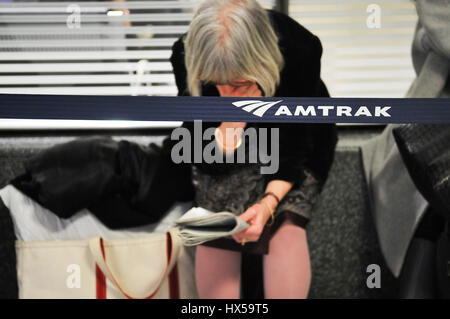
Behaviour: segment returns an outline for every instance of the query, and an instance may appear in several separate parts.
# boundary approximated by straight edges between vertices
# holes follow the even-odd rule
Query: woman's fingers
[[[261,234],[264,228],[265,221],[264,220],[263,211],[264,207],[259,204],[255,204],[249,208],[242,214],[238,217],[250,224],[248,228],[240,232],[233,235],[232,236],[237,242],[241,243],[244,238],[246,242],[251,242],[258,241]]]
[[[258,241],[262,229],[257,225],[253,225],[242,231],[240,232],[232,235],[232,236],[237,242],[241,243],[244,238],[246,242],[257,241]]]
[[[250,208],[240,215],[239,218],[246,222],[251,221],[255,216],[257,212],[251,207]],[[247,232],[248,227],[247,229],[240,232],[232,235],[232,236],[236,241],[240,243],[245,238],[246,242],[247,241],[249,240],[245,237],[248,235]],[[249,229],[251,227],[250,225]]]
[[[261,234],[261,229],[256,225],[254,226],[252,226],[247,229],[245,235],[244,233],[244,238],[248,241],[258,241],[259,238]]]
[[[245,212],[238,217],[247,222],[253,219],[257,214],[257,210],[252,206],[253,207],[248,208]]]
[[[236,242],[241,243],[243,241],[244,237],[247,242],[248,240],[246,236],[246,232],[244,229],[244,231],[237,233],[231,236],[235,239]]]
[[[242,235],[235,234],[233,235],[232,236],[236,242],[241,243],[244,237],[244,235],[240,234]]]
[[[260,234],[260,232],[255,229],[250,229],[254,227],[252,226],[250,227],[244,231],[233,235],[232,236],[236,242],[241,243],[245,238],[245,242],[253,242],[258,241]]]
[[[258,241],[263,229],[261,225],[255,224],[256,225],[252,225],[245,230],[241,232],[237,233],[231,236],[238,242],[241,243],[244,238],[246,242],[249,242]]]

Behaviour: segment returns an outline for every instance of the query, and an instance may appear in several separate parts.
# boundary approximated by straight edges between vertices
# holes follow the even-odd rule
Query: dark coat
[[[327,89],[320,76],[322,48],[320,39],[287,15],[271,10],[267,10],[273,27],[279,39],[279,47],[284,59],[284,66],[280,74],[280,81],[274,96],[279,97],[330,97]],[[337,134],[335,124],[260,123],[252,126],[276,127],[280,128],[280,168],[278,172],[269,177],[269,179],[281,179],[300,184],[304,178],[303,172],[304,168],[312,171],[317,179],[324,184],[333,160],[335,147],[337,142]],[[172,64],[179,96],[189,96],[187,85],[187,72],[184,60],[185,54],[183,40],[185,33],[174,43],[170,60]],[[218,91],[214,85],[202,85],[202,92],[204,96],[220,96]],[[193,131],[193,123],[183,123],[183,126]],[[213,123],[203,123],[203,129],[218,125]],[[218,164],[211,164],[213,168],[218,168]],[[207,169],[206,165],[202,165],[203,170]]]

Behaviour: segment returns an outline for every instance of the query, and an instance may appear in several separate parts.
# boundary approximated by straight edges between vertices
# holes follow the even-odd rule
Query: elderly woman
[[[229,238],[215,240],[198,246],[196,252],[196,273],[197,287],[201,298],[240,298],[241,253],[263,254],[264,290],[265,298],[307,298],[311,275],[309,255],[305,228],[311,211],[326,178],[331,164],[337,139],[334,124],[291,124],[224,122],[219,123],[202,123],[203,129],[216,128],[215,141],[224,154],[233,154],[243,143],[248,154],[248,140],[243,141],[241,134],[246,128],[279,128],[279,170],[274,174],[262,175],[259,169],[262,163],[202,163],[192,164],[192,179],[195,191],[195,204],[216,212],[231,211],[250,224],[248,229]],[[320,77],[320,59],[322,51],[319,39],[286,15],[262,8],[255,0],[207,0],[199,8],[193,19],[187,32],[173,46],[171,61],[180,95],[202,96],[269,97],[273,96],[328,97],[328,92]],[[186,123],[182,125],[193,131],[193,123]]]

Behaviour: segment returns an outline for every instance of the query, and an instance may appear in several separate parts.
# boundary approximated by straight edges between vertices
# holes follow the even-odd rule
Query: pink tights
[[[311,278],[310,260],[305,230],[293,224],[289,221],[285,221],[280,227],[269,243],[269,254],[264,256],[263,262],[265,298],[275,298],[298,299],[307,297]],[[203,246],[198,246],[196,254],[196,281],[200,298],[213,299],[227,298],[236,299],[240,297],[240,279],[241,253],[232,251]]]

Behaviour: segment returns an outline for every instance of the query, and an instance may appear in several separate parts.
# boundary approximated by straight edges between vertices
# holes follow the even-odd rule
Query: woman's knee
[[[269,253],[267,256],[267,263],[272,265],[275,264],[279,268],[285,268],[290,269],[290,267],[296,267],[301,268],[304,274],[310,273],[310,261],[309,250],[307,240],[306,230],[296,225],[289,221],[287,221],[282,224],[278,230],[273,236],[269,244]]]
[[[311,268],[305,228],[304,229],[288,221],[282,224],[270,241],[269,254],[264,257],[264,280],[265,294],[266,298],[306,298],[308,294],[311,277]]]
[[[200,245],[201,246],[197,246],[196,257],[196,278],[198,291],[201,298],[239,298],[240,290],[241,254],[237,252],[214,248]]]
[[[292,222],[291,220],[287,219],[282,223],[277,231],[273,236],[270,242],[271,246],[280,245],[284,248],[286,244],[293,245],[297,244],[298,245],[307,247],[307,240],[306,231],[304,228],[300,227]]]

